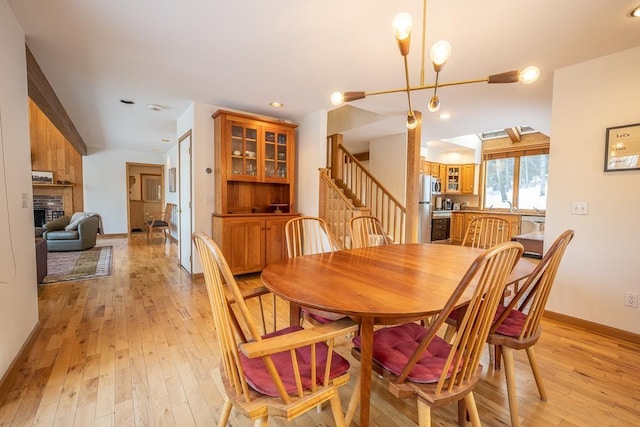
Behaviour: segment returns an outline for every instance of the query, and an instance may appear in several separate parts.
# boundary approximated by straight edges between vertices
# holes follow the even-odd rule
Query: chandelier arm
[[[410,84],[408,66],[407,54],[403,56],[404,62],[405,74],[406,84],[406,88],[405,90],[407,94],[409,110],[409,115],[413,115],[413,111],[412,106],[410,92],[411,91]]]
[[[428,85],[423,85],[406,88],[399,89],[395,89],[380,91],[364,92],[364,97],[394,93],[398,93],[407,91],[416,91],[435,88],[435,84],[426,84]],[[461,85],[471,84],[476,83],[485,83],[489,82],[489,77],[480,79],[461,81],[441,83],[438,84],[438,87],[454,86]]]

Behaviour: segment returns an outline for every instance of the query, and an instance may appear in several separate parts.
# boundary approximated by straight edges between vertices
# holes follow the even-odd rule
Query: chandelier
[[[333,105],[339,105],[376,95],[393,93],[406,92],[408,104],[407,125],[408,129],[415,129],[418,123],[412,107],[411,92],[428,89],[433,89],[433,94],[427,106],[429,111],[434,112],[439,111],[440,103],[438,95],[438,88],[449,86],[463,85],[475,83],[512,83],[521,82],[525,84],[533,83],[538,79],[540,72],[536,66],[530,66],[523,69],[505,72],[478,79],[452,82],[439,83],[439,75],[448,60],[451,53],[451,46],[446,40],[440,40],[433,45],[430,51],[430,59],[436,74],[434,84],[424,84],[425,43],[426,37],[426,18],[427,0],[423,0],[422,55],[419,86],[410,86],[408,63],[407,57],[409,53],[412,19],[408,13],[402,12],[395,16],[392,22],[392,28],[401,54],[403,58],[406,84],[405,88],[371,92],[357,91],[336,92],[331,95],[331,101]]]

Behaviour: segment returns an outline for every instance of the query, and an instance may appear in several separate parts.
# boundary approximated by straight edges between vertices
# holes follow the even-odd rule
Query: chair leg
[[[547,401],[547,396],[542,377],[537,364],[537,360],[533,346],[526,348],[526,351],[529,361],[540,396],[542,401]]]
[[[341,400],[340,402],[340,397],[336,389],[333,396],[330,400],[331,407],[336,427],[346,427],[344,415],[342,411]]]
[[[518,405],[517,402],[515,378],[515,368],[513,356],[513,349],[505,346],[502,350],[505,364],[505,373],[510,411],[511,421],[512,427],[519,427]]]
[[[226,399],[224,405],[222,413],[220,419],[218,423],[218,427],[226,427],[229,419],[232,408],[232,402],[228,399]]]
[[[447,343],[451,343],[452,341],[452,339],[456,331],[456,329],[455,327],[451,325],[447,325],[447,327],[443,338]]]
[[[431,425],[430,411],[430,407],[425,403],[421,400],[419,398],[417,402],[418,410],[418,421],[419,427],[430,427]]]
[[[254,427],[266,427],[268,424],[267,419],[269,418],[266,416],[259,418],[254,421]]]
[[[469,392],[465,397],[464,400],[467,408],[467,412],[469,416],[472,426],[476,427],[480,427],[481,424],[473,392]]]
[[[345,422],[348,427],[350,425],[356,410],[360,402],[360,383],[361,385],[360,376],[362,374],[357,374],[356,381],[354,385],[351,397],[349,402],[345,416]]]
[[[502,350],[502,346],[495,345],[494,348],[494,369],[498,370],[501,368]]]

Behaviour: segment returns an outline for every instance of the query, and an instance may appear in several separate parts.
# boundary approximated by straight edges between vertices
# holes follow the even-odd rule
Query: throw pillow
[[[57,231],[62,230],[68,225],[70,221],[70,217],[68,216],[62,216],[50,222],[46,224],[45,224],[43,228],[47,231]]]
[[[80,223],[87,218],[87,217],[86,213],[82,212],[78,212],[73,214],[69,223],[66,227],[65,225],[65,230],[68,231],[77,230]]]

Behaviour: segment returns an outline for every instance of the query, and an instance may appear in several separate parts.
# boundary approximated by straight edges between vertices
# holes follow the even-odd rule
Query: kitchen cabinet
[[[446,181],[442,181],[447,184],[444,187],[446,193],[455,194],[475,194],[475,188],[474,184],[475,174],[475,164],[464,164],[462,165],[446,165]]]
[[[212,236],[223,252],[231,270],[234,275],[261,271],[270,264],[287,258],[287,253],[284,229],[288,220],[297,216],[296,214],[262,215],[251,214],[238,216],[227,215],[229,216],[212,215]]]
[[[438,164],[439,168],[438,176],[443,186],[443,191],[445,191],[445,188],[447,176],[447,165],[445,164]]]
[[[435,178],[439,178],[440,177],[439,173],[440,169],[440,164],[438,163],[431,163],[430,166],[430,170],[429,172],[431,176]]]
[[[446,193],[461,193],[460,186],[460,179],[461,177],[460,173],[461,167],[458,165],[447,165],[447,173],[445,189]]]
[[[465,164],[461,165],[461,169],[460,186],[462,194],[474,194],[475,164]]]
[[[466,225],[465,214],[461,212],[453,212],[452,214],[450,228],[450,242],[454,244],[461,244],[466,230]]]

